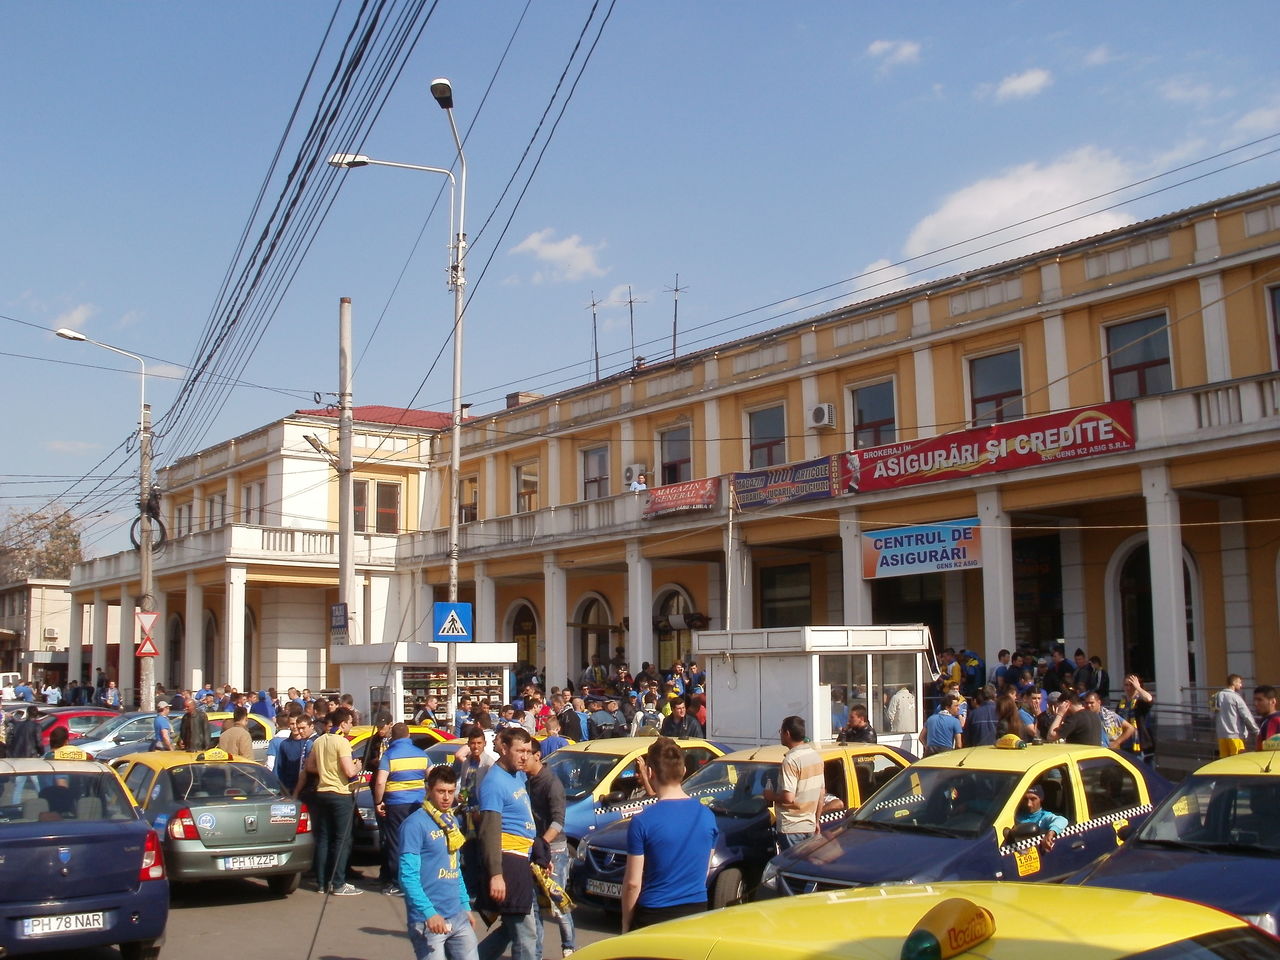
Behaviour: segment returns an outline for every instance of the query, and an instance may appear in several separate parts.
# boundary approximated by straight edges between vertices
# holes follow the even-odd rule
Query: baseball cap
[[[1048,702],[1053,703],[1058,701],[1061,697],[1061,693],[1058,691],[1053,691],[1048,694],[1047,698]]]

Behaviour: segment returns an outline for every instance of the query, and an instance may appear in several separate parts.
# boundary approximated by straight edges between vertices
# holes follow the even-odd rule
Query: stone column
[[[862,534],[858,509],[854,507],[839,511],[839,527],[843,566],[843,613],[840,622],[846,625],[869,625],[873,623],[871,581],[864,579],[862,568]]]
[[[544,586],[544,629],[546,633],[546,644],[547,658],[545,684],[547,690],[552,686],[564,686],[567,679],[574,674],[570,671],[567,630],[568,611],[567,602],[567,575],[563,568],[557,566],[555,554],[544,554],[543,566]]]
[[[653,629],[653,601],[652,562],[643,556],[640,540],[628,540],[626,544],[627,576],[627,615],[630,620],[626,638],[626,655],[633,675],[644,661],[656,662],[657,652]]]
[[[135,709],[138,702],[134,691],[136,672],[136,642],[138,631],[133,596],[126,585],[121,585],[118,619],[119,649],[119,664],[117,684],[121,691],[122,705],[127,709]]]
[[[987,663],[997,663],[999,649],[1016,649],[1013,578],[1012,535],[1009,515],[1003,511],[999,489],[980,492],[977,497],[978,511],[982,526],[984,633],[984,647],[982,654]]]
[[[1142,480],[1148,531],[1155,666],[1154,691],[1163,705],[1176,705],[1184,701],[1189,680],[1187,619],[1187,600],[1184,587],[1184,566],[1180,526],[1180,498],[1172,486],[1167,465],[1158,465],[1142,469]]]
[[[84,604],[76,600],[73,595],[69,613],[69,624],[67,678],[68,685],[71,680],[80,681],[82,676],[83,658]]]
[[[246,670],[244,643],[246,568],[242,566],[227,566],[225,574],[225,595],[223,633],[226,682],[239,690],[248,690],[249,679]]]
[[[189,572],[186,577],[182,667],[181,676],[184,684],[194,692],[215,681],[212,672],[214,664],[203,664],[204,602],[204,588],[199,585],[193,572]]]

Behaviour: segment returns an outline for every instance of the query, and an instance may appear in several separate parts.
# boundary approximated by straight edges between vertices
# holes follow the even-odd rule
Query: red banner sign
[[[1060,462],[1134,449],[1135,441],[1132,404],[1125,402],[1113,402],[991,425],[959,432],[854,451],[848,455],[852,491],[869,492]]]
[[[652,488],[646,491],[647,499],[642,516],[646,519],[683,511],[712,509],[718,503],[720,488],[720,476],[706,479],[689,481]]]

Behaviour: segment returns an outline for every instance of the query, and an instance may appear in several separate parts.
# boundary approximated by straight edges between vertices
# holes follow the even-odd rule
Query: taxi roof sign
[[[905,940],[901,954],[901,960],[945,960],[967,951],[992,937],[995,932],[995,919],[990,911],[968,899],[953,897],[938,903],[923,916]]]
[[[209,761],[228,761],[233,758],[228,752],[218,747],[212,747],[198,754],[195,758],[196,762]]]

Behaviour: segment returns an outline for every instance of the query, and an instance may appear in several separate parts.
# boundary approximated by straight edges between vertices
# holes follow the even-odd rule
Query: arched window
[[[1120,568],[1117,587],[1120,640],[1122,646],[1123,666],[1122,676],[1132,673],[1149,680],[1155,678],[1156,646],[1153,622],[1149,546],[1143,541],[1125,558]],[[1183,581],[1187,638],[1188,678],[1192,686],[1197,683],[1198,672],[1195,651],[1198,646],[1196,608],[1197,588],[1189,561],[1184,551],[1183,566]],[[1168,650],[1161,650],[1161,656],[1168,656]]]
[[[612,617],[603,597],[591,596],[584,600],[579,608],[580,612],[573,620],[577,624],[575,640],[571,648],[570,674],[576,680],[589,663],[591,654],[599,654],[603,663],[607,664],[612,655],[610,646],[611,636],[610,626]]]
[[[166,651],[167,676],[162,680],[170,692],[179,692],[186,687],[185,677],[191,665],[185,664],[182,659],[185,646],[184,622],[180,614],[172,613],[167,619],[164,636]]]
[[[538,625],[535,612],[528,603],[521,603],[512,615],[511,626],[511,642],[517,643],[517,660],[539,667],[544,659],[538,635]]]
[[[654,665],[660,670],[668,670],[675,661],[679,659],[687,662],[691,654],[692,634],[688,628],[675,629],[671,624],[671,617],[680,616],[694,612],[689,598],[683,591],[673,589],[663,594],[659,599],[657,605],[657,615],[663,628],[658,631],[658,663]]]

